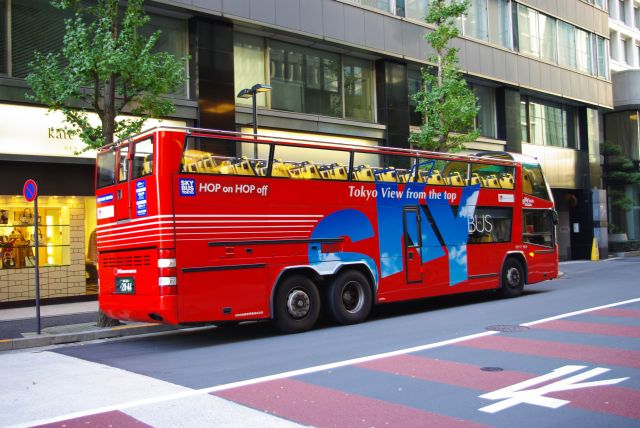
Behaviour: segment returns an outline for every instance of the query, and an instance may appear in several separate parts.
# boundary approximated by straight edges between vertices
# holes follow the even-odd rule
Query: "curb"
[[[183,328],[160,324],[148,324],[123,325],[107,328],[96,328],[93,330],[80,332],[44,335],[12,339],[0,339],[0,351],[14,350],[48,346],[86,341],[155,333],[170,331],[182,330]]]

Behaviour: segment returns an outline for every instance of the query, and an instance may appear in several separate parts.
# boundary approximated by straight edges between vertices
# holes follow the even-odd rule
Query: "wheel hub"
[[[355,313],[359,311],[362,307],[364,303],[364,299],[360,284],[356,282],[350,282],[344,285],[342,296],[342,302],[344,307],[347,311],[351,313]]]
[[[521,275],[520,277],[520,273],[517,268],[512,268],[508,270],[507,275],[507,281],[509,286],[512,287],[518,287],[520,283]]]
[[[295,318],[298,319],[305,317],[309,313],[311,304],[310,299],[308,294],[302,290],[296,289],[297,290],[292,290],[288,297],[287,304],[287,309],[290,315]]]

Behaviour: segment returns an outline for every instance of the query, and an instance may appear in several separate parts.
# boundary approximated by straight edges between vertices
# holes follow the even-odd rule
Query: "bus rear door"
[[[115,193],[115,217],[116,221],[130,219],[130,208],[131,204],[130,197],[130,169],[131,162],[129,144],[120,146],[117,153],[117,158],[118,166]]]

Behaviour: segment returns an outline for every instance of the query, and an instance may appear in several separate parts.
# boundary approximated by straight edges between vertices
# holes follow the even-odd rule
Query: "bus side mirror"
[[[558,223],[558,214],[556,210],[554,208],[551,212],[552,220],[554,225],[557,225]]]

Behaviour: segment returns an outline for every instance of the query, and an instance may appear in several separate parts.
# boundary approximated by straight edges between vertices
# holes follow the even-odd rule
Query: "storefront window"
[[[0,206],[0,251],[3,269],[14,269],[34,267],[37,252],[40,266],[62,266],[70,264],[70,237],[69,210],[64,206],[46,205],[38,208],[38,225],[36,230],[34,212],[32,206],[16,204]],[[36,238],[39,244],[36,248]]]

